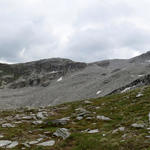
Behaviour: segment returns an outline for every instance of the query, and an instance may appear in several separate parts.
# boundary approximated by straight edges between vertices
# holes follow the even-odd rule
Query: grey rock
[[[91,101],[85,100],[84,103],[87,104],[92,104],[92,102]]]
[[[131,125],[132,127],[139,128],[144,128],[145,126],[146,125],[142,124],[135,123]]]
[[[24,120],[30,120],[34,118],[31,116],[25,116],[21,118]]]
[[[50,120],[50,122],[53,124],[51,125],[57,126],[61,125],[65,125],[69,122],[67,121],[70,121],[70,117],[67,117],[63,118],[54,120]]]
[[[113,134],[118,132],[119,131],[123,132],[125,129],[125,127],[120,127],[112,131]]]
[[[24,143],[22,143],[22,145],[28,148],[32,147],[26,142]]]
[[[58,130],[54,133],[52,134],[58,137],[62,137],[64,139],[68,138],[70,135],[71,133],[67,130],[69,129],[64,128],[61,128],[57,129]]]
[[[82,120],[84,118],[81,116],[76,117],[77,120]]]
[[[43,120],[38,120],[31,122],[35,125],[39,125],[43,123]]]
[[[112,119],[108,118],[110,117],[100,116],[95,117],[100,120],[106,121],[110,121]]]
[[[3,147],[8,145],[12,143],[11,141],[7,140],[0,140],[0,147]]]
[[[142,93],[138,93],[136,96],[136,98],[142,97],[144,95]]]
[[[11,149],[16,147],[16,145],[17,147],[19,143],[16,141],[13,142],[6,147],[6,148]]]
[[[54,140],[49,140],[51,141],[47,141],[42,143],[36,144],[39,146],[52,146],[56,143],[55,142]]]
[[[15,127],[15,125],[8,123],[2,124],[2,127],[5,128],[11,128]]]
[[[93,129],[95,130],[91,130],[86,133],[94,134],[92,133],[98,133],[99,131],[99,129]]]
[[[37,118],[42,119],[46,119],[45,114],[48,114],[44,112],[38,112],[37,114]]]

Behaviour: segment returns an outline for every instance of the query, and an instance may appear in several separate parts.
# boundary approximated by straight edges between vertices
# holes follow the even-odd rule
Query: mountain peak
[[[140,62],[138,63],[145,62],[150,62],[150,51],[147,51],[147,52],[135,57],[130,59],[130,62]]]

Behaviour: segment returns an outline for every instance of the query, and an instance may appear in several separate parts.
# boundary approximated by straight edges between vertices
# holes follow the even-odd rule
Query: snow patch
[[[97,91],[96,95],[98,95],[103,91],[100,90],[98,91]]]
[[[50,74],[54,74],[59,72],[57,71],[54,71],[50,72]]]
[[[138,75],[138,77],[143,77],[144,75],[145,74],[142,74]]]
[[[62,81],[63,78],[61,77],[56,81],[58,82]]]

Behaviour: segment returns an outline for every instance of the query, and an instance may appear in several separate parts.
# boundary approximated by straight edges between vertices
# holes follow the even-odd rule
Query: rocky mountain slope
[[[150,150],[149,146],[150,144],[150,108],[150,86],[145,86],[140,88],[119,94],[115,94],[99,98],[67,103],[51,107],[41,107],[37,109],[32,109],[29,107],[14,110],[4,111],[0,111],[0,149],[24,150]]]
[[[0,109],[5,108],[13,108],[27,106],[31,106],[35,107],[37,106],[54,105],[66,102],[73,101],[90,98],[95,98],[104,96],[109,94],[120,88],[123,90],[128,87],[133,82],[142,78],[146,78],[149,73],[150,75],[150,51],[137,57],[130,59],[123,60],[117,59],[111,60],[107,60],[91,63],[85,63],[70,61],[72,60],[58,58],[42,60],[28,63],[8,65],[9,64],[0,64],[0,83],[1,87],[0,92]]]

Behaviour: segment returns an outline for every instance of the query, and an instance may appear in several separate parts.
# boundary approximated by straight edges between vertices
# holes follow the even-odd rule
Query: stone
[[[17,121],[13,123],[17,124],[22,124],[24,122],[20,121]]]
[[[80,116],[85,117],[90,113],[90,112],[83,108],[79,108],[75,110],[79,112],[77,115],[79,118],[79,116],[82,117]]]
[[[81,116],[76,117],[77,120],[82,120],[84,118]]]
[[[84,103],[87,104],[92,104],[92,102],[91,101],[85,100]]]
[[[24,120],[30,120],[34,118],[31,116],[25,116],[21,118]]]
[[[70,119],[70,117],[66,117],[64,118],[53,120],[49,121],[53,124],[51,125],[57,126],[62,125],[66,125],[67,123]]]
[[[45,112],[38,112],[36,116],[38,117],[36,118],[42,119],[46,119],[45,114],[44,116]]]
[[[90,117],[87,117],[86,120],[92,120],[94,118]]]
[[[17,146],[19,143],[16,141],[13,142],[6,147],[6,148],[10,149],[8,148],[13,148]]]
[[[28,142],[28,144],[33,145],[38,143],[44,139],[42,138],[41,138],[37,139],[38,140]]]
[[[0,138],[3,138],[5,136],[1,134],[0,133]]]
[[[97,105],[96,109],[100,109],[99,105],[98,107]]]
[[[56,143],[55,142],[54,140],[49,140],[51,141],[47,141],[42,143],[36,144],[39,146],[52,146]]]
[[[136,98],[142,97],[144,95],[142,93],[138,93],[136,96]]]
[[[119,128],[112,131],[113,134],[118,132],[119,131],[124,131],[125,129],[125,127],[119,127]]]
[[[3,147],[8,145],[12,143],[11,141],[7,140],[0,140],[0,147]]]
[[[97,116],[96,118],[100,120],[106,121],[110,121],[111,119],[107,117],[103,116]]]
[[[35,125],[39,125],[43,123],[43,121],[41,120],[38,120],[31,122]]]
[[[78,108],[74,110],[76,111],[83,112],[87,110],[83,108]]]
[[[86,129],[86,130],[81,131],[81,133],[86,133],[90,131],[90,129]]]
[[[139,124],[135,123],[131,125],[132,127],[139,128],[144,128],[145,125],[143,124]]]
[[[28,148],[30,148],[30,145],[26,142],[24,143],[22,143],[22,145]]]
[[[68,132],[68,129],[64,128],[61,128],[57,129],[58,130],[54,133],[52,134],[58,137],[62,137],[64,139],[68,138],[70,136],[70,132]]]
[[[2,127],[5,128],[11,128],[15,127],[15,125],[8,123],[2,124]]]
[[[27,144],[32,145],[39,143],[39,141],[31,141]]]
[[[95,130],[91,130],[87,132],[93,134],[94,133],[98,133],[100,131],[97,129],[93,129]]]

